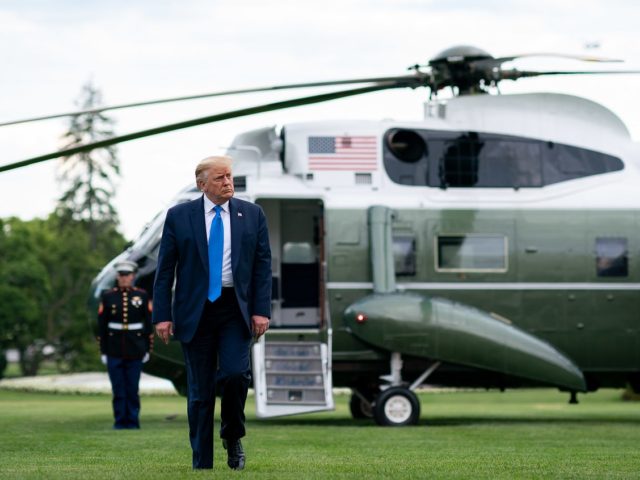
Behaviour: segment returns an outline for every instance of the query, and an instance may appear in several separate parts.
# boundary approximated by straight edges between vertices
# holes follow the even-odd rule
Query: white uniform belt
[[[125,323],[109,322],[108,325],[109,328],[119,330],[140,330],[144,327],[143,323]]]

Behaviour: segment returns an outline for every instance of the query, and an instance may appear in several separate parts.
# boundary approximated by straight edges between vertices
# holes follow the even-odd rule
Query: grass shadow
[[[556,425],[582,425],[587,426],[607,424],[617,424],[640,425],[640,418],[601,416],[578,417],[546,416],[537,418],[514,416],[496,416],[488,415],[471,417],[457,416],[431,418],[425,417],[421,418],[417,426],[441,427],[487,425],[502,425],[506,426],[546,424],[552,423]],[[284,427],[300,426],[305,427],[309,426],[326,427],[369,427],[376,424],[373,419],[362,419],[356,420],[348,417],[340,418],[324,418],[320,417],[312,418],[291,417],[287,418],[280,417],[271,419],[252,419],[251,421],[263,424]]]

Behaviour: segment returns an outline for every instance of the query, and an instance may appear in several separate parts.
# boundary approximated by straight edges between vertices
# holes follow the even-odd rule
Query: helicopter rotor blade
[[[20,161],[0,166],[0,172],[8,171],[52,159],[64,157],[91,150],[150,136],[210,123],[271,111],[317,103],[378,91],[407,86],[401,81],[390,81],[353,89],[297,98],[230,111],[190,120],[166,125],[123,135],[62,150]]]
[[[608,70],[576,71],[533,71],[517,70],[502,70],[495,73],[495,80],[516,80],[520,78],[524,78],[549,75],[597,75],[602,74],[606,75],[611,74],[636,74],[640,73],[640,70]]]
[[[540,52],[536,53],[521,54],[510,56],[500,57],[487,60],[487,62],[493,62],[500,64],[522,58],[539,57],[555,58],[570,59],[588,62],[607,63],[620,63],[624,60],[605,57],[600,57],[588,55],[564,54]]]
[[[79,115],[86,114],[92,114],[106,111],[146,106],[169,103],[230,95],[274,91],[292,89],[344,85],[366,83],[377,83],[393,81],[405,81],[411,84],[420,80],[420,72],[413,75],[386,77],[377,77],[328,81],[288,84],[242,89],[213,92],[186,96],[182,96],[151,100],[141,102],[129,103],[83,110],[61,113],[2,122],[0,122],[0,127],[34,122]]]

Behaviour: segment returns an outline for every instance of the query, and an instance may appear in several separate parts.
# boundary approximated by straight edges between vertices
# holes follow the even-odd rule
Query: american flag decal
[[[308,137],[308,149],[309,169],[315,171],[339,171],[343,170],[360,172],[377,170],[377,136],[319,136],[317,137]]]

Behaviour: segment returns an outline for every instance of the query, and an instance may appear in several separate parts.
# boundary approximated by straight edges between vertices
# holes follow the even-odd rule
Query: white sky
[[[0,121],[73,110],[82,85],[91,78],[103,94],[105,105],[237,88],[336,79],[405,74],[407,66],[425,62],[447,47],[463,44],[475,45],[496,56],[531,52],[586,53],[625,59],[625,64],[603,65],[609,68],[640,69],[640,46],[637,23],[640,16],[640,2],[633,0],[440,1],[418,0],[139,0],[135,1],[3,0],[0,4],[0,57],[4,66],[0,82]],[[123,173],[115,200],[125,236],[131,238],[192,179],[196,162],[228,145],[236,133],[268,125],[335,118],[420,120],[426,90],[385,92],[223,122],[121,144],[118,149]],[[502,83],[501,92],[553,91],[584,96],[607,106],[622,118],[636,141],[640,139],[640,77],[627,76],[549,77]],[[250,95],[186,102],[110,113],[120,134],[275,100],[319,92],[312,90],[298,90],[287,93]],[[15,216],[28,219],[50,213],[60,192],[55,182],[55,160],[0,174],[0,217]],[[67,124],[63,119],[38,123],[0,128],[1,165],[56,150]],[[593,69],[599,65],[564,60],[530,59],[504,66],[525,69]],[[585,50],[586,43],[599,43],[599,49]]]

